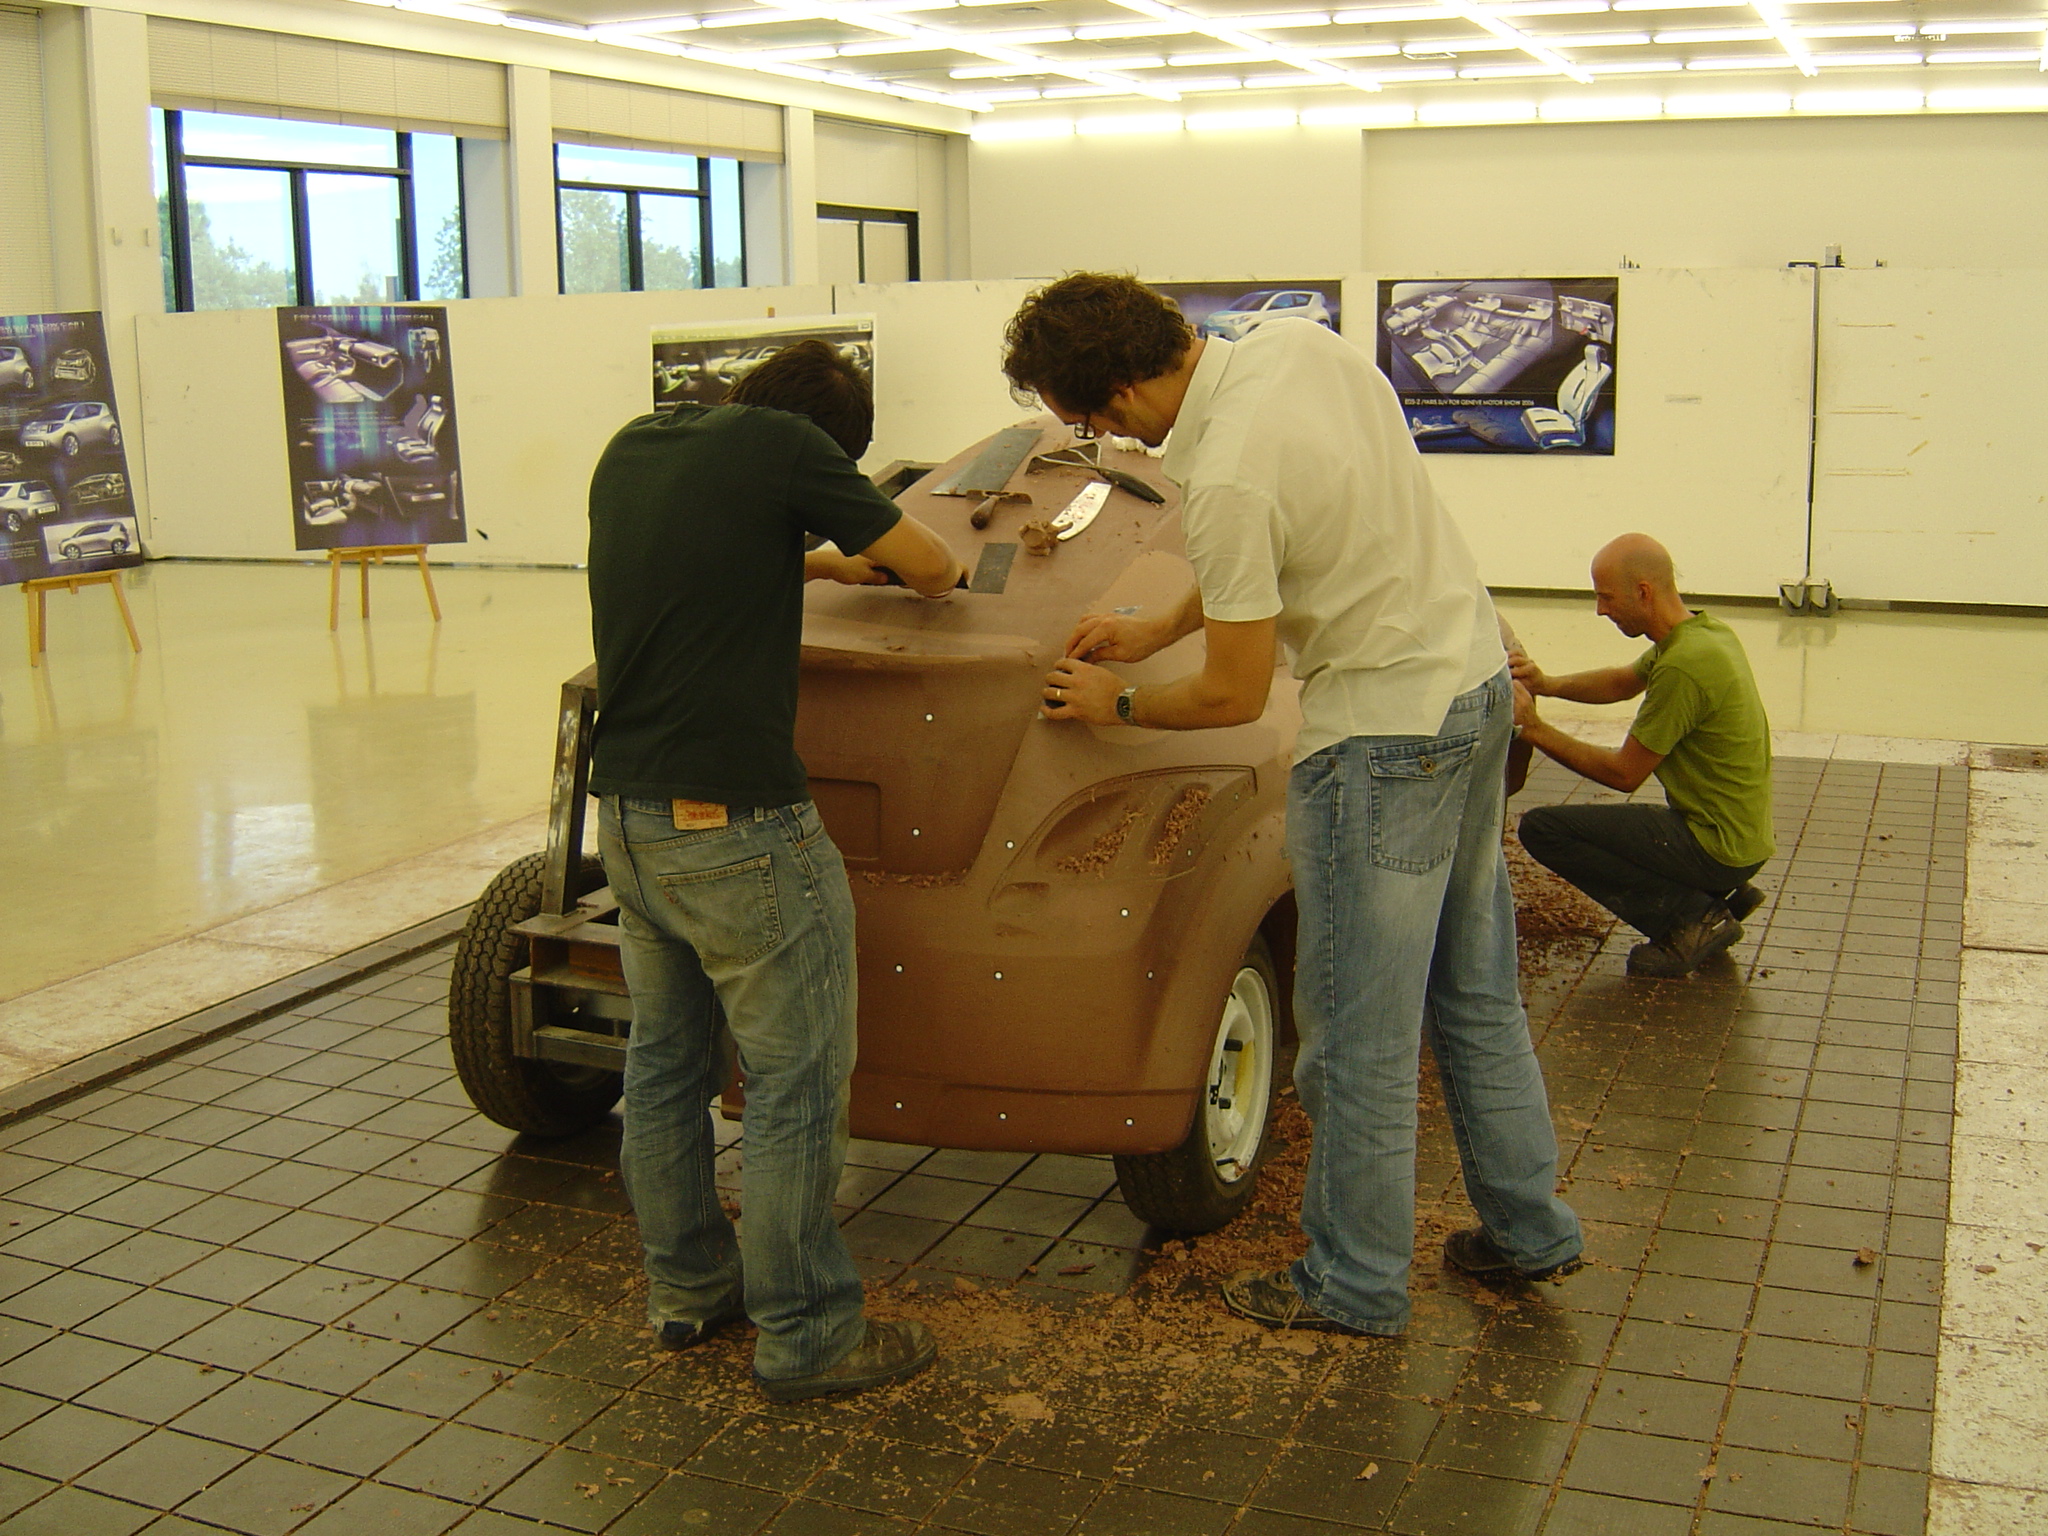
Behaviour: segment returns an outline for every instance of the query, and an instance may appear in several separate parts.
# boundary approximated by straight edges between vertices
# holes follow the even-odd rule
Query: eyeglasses
[[[1079,441],[1091,441],[1099,438],[1100,433],[1090,417],[1084,417],[1082,420],[1069,424],[1073,437]]]

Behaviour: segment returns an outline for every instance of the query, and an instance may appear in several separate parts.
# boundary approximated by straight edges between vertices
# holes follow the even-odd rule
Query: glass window
[[[917,212],[909,210],[894,210],[820,204],[817,209],[822,268],[827,282],[881,283],[919,280],[920,272]]]
[[[558,192],[563,293],[623,292],[632,290],[627,193],[564,188]]]
[[[289,172],[194,166],[185,171],[191,308],[205,310],[288,306],[297,302],[298,288]]]
[[[180,309],[366,304],[463,297],[467,288],[458,141],[450,136],[241,115],[159,110],[152,112],[168,305]]]
[[[639,287],[649,290],[679,289],[706,286],[702,280],[702,204],[699,199],[648,194],[640,197],[640,246],[643,270]]]
[[[701,187],[701,168],[698,156],[568,144],[557,145],[558,178],[563,181],[612,186],[696,191]]]
[[[561,290],[566,293],[661,290],[745,285],[740,169],[735,160],[559,143],[556,148]]]
[[[398,302],[405,297],[400,258],[401,239],[400,184],[398,178],[310,173],[305,177],[308,249],[311,254],[314,303],[325,305],[371,305]]]

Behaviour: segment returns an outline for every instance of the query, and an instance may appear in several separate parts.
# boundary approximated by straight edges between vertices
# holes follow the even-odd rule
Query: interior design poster
[[[1278,318],[1306,318],[1336,331],[1341,329],[1341,282],[1340,278],[1273,281],[1166,282],[1148,284],[1153,290],[1174,301],[1200,336],[1239,341],[1259,324]]]
[[[717,321],[657,328],[653,333],[653,403],[658,411],[680,404],[716,405],[730,388],[780,348],[807,337],[821,337],[855,366],[873,388],[873,316],[838,315]]]
[[[1377,360],[1397,391],[1418,447],[1424,452],[1611,455],[1615,447],[1617,278],[1594,278],[1381,281],[1378,288]]]
[[[438,306],[404,305],[277,309],[294,511],[295,547],[302,550],[379,545],[457,544],[466,540],[446,309]]]
[[[0,584],[138,565],[143,558],[100,313],[0,316]]]

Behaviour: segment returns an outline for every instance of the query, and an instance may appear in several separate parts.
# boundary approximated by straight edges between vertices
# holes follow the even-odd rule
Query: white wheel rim
[[[1250,1174],[1265,1128],[1274,1042],[1272,999],[1263,975],[1255,967],[1241,967],[1224,1005],[1212,1053],[1203,1104],[1210,1154],[1220,1181],[1229,1185]]]

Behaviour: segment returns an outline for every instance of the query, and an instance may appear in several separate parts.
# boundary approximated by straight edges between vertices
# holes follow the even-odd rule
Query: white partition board
[[[2048,272],[1885,269],[1822,272],[1820,412],[1815,483],[1814,572],[1847,598],[2027,605],[2048,605],[2048,433],[2041,428],[2042,402],[2048,391],[2048,311],[2040,303]]]
[[[1604,542],[1625,531],[1647,532],[1671,547],[1687,591],[1766,597],[1803,569],[1811,355],[1811,273],[1781,269],[1669,269],[1623,271],[1618,306],[1616,451],[1612,457],[1547,457],[1539,454],[1429,455],[1430,476],[1475,550],[1484,581],[1496,586],[1590,590],[1589,559]],[[1346,336],[1368,352],[1374,347],[1377,277],[1581,276],[1589,273],[1402,272],[1348,277],[1344,298]]]
[[[863,463],[871,470],[892,460],[943,461],[979,439],[1034,414],[1013,400],[1000,366],[1003,329],[1035,283],[1019,281],[844,285],[835,290],[836,311],[875,316],[876,424],[874,447]]]
[[[490,564],[575,564],[585,558],[588,475],[605,443],[623,422],[652,409],[650,333],[654,326],[719,319],[829,314],[829,287],[472,299],[449,303],[450,337],[469,543],[437,548],[443,558]],[[140,316],[137,321],[155,554],[306,559],[293,546],[276,323],[273,312],[266,310]]]

